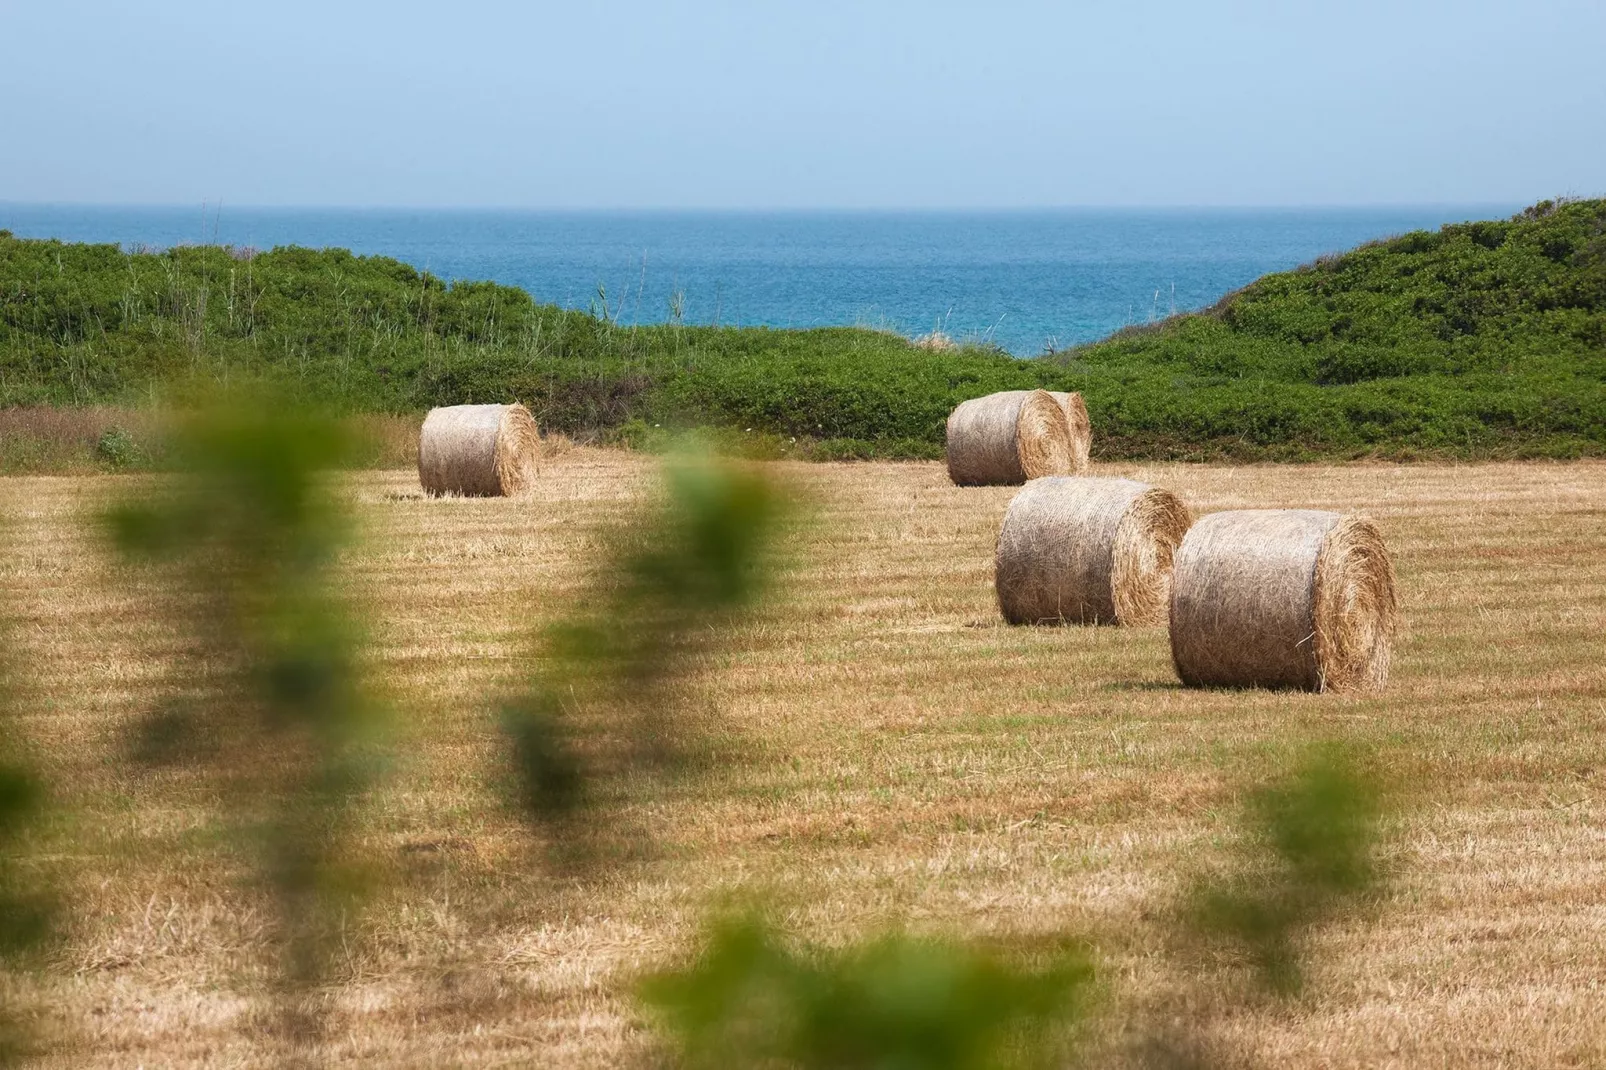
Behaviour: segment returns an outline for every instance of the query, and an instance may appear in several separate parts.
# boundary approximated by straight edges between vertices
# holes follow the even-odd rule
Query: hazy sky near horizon
[[[1601,0],[1355,0],[1349,3],[1120,3],[725,0],[543,4],[495,0],[321,0],[250,4],[0,0],[0,201],[186,204],[579,208],[971,207],[1523,203],[1558,194],[1606,194],[1606,3]]]

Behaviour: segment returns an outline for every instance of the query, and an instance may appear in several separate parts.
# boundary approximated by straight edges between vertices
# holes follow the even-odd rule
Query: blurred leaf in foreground
[[[1041,969],[1026,968],[1000,955],[954,943],[893,934],[839,951],[789,950],[761,919],[749,916],[726,920],[713,928],[700,955],[688,968],[652,977],[642,985],[642,998],[670,1034],[687,1067],[755,1066],[843,1070],[1000,1070],[1053,1065],[1066,1053],[1086,1012],[1094,972],[1084,951],[1053,946]]]
[[[43,814],[43,786],[15,754],[9,738],[0,740],[0,965],[7,973],[27,969],[37,964],[37,956],[53,933],[55,902],[27,856],[26,839],[28,828]],[[0,982],[0,1066],[9,1066],[27,1059],[33,1046],[26,1023],[27,1011],[17,1004],[18,995],[11,980]],[[0,722],[0,733],[10,734],[11,726]]]
[[[177,474],[144,496],[125,501],[106,516],[113,541],[126,558],[165,570],[175,631],[188,644],[173,673],[173,698],[151,714],[135,742],[135,756],[148,761],[183,759],[221,777],[230,820],[261,832],[262,872],[280,907],[288,979],[293,991],[319,977],[328,928],[344,911],[361,882],[359,870],[348,863],[343,841],[353,801],[362,795],[376,770],[376,711],[363,695],[356,663],[362,637],[337,594],[336,558],[350,536],[347,518],[325,480],[346,458],[351,445],[339,424],[267,399],[251,406],[236,404],[202,409],[182,424],[171,447]]]
[[[16,721],[17,686],[4,661],[0,659],[0,971],[15,973],[39,966],[40,955],[57,933],[58,907],[54,894],[35,857],[31,841],[36,827],[46,815],[48,799],[44,783],[32,769]],[[0,980],[0,1067],[24,1061],[33,1045],[26,1023],[26,1010],[19,1005],[19,992],[9,978]],[[0,651],[7,649],[7,636],[0,633]]]
[[[597,805],[625,780],[679,767],[697,737],[686,713],[685,682],[700,657],[723,642],[761,593],[768,578],[771,547],[785,511],[782,492],[760,472],[748,466],[684,456],[669,463],[666,498],[612,533],[588,589],[575,600],[576,613],[549,626],[541,636],[542,667],[525,691],[503,706],[503,722],[513,758],[519,803],[528,815],[569,840],[564,850],[593,835],[567,820],[583,807]]]
[[[1379,876],[1374,856],[1383,811],[1381,791],[1342,750],[1326,746],[1311,753],[1298,768],[1278,782],[1253,792],[1247,800],[1245,851],[1238,870],[1224,880],[1201,883],[1194,891],[1189,917],[1201,933],[1236,941],[1252,959],[1264,984],[1275,993],[1292,994],[1303,986],[1299,944],[1302,934],[1356,902],[1378,884]]]

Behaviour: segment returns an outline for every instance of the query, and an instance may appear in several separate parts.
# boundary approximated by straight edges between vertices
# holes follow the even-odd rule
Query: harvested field
[[[940,463],[773,466],[815,503],[777,597],[702,674],[700,691],[719,716],[723,761],[683,791],[638,802],[631,816],[659,837],[658,852],[588,881],[555,879],[488,784],[501,743],[489,698],[526,664],[528,634],[580,590],[597,531],[657,485],[654,459],[580,447],[547,464],[525,499],[425,499],[411,470],[346,478],[367,538],[349,557],[350,593],[373,611],[372,678],[396,707],[397,765],[364,814],[360,849],[389,868],[392,885],[341,942],[326,1058],[374,1066],[619,1065],[654,1042],[629,997],[633,977],[687,949],[704,914],[731,893],[763,893],[787,929],[830,944],[896,923],[920,932],[1010,936],[1075,931],[1097,946],[1107,1010],[1095,1050],[1125,1053],[1144,1028],[1203,1020],[1213,1043],[1256,1065],[1306,1067],[1606,1066],[1606,463],[1242,468],[1096,464],[1094,474],[1127,476],[1173,490],[1196,512],[1265,506],[1366,512],[1380,523],[1398,572],[1402,622],[1389,689],[1379,696],[1184,690],[1175,679],[1164,628],[1011,628],[998,619],[992,580],[994,538],[1014,487],[955,488]],[[0,479],[5,538],[0,583],[13,660],[27,685],[24,728],[76,826],[55,854],[75,926],[42,992],[54,1067],[263,1065],[276,1055],[257,997],[271,971],[252,951],[270,910],[246,885],[250,866],[213,826],[207,793],[180,771],[139,779],[121,757],[127,724],[159,695],[150,653],[176,641],[145,599],[128,594],[81,522],[96,504],[148,477]],[[1162,920],[1187,874],[1225,851],[1238,786],[1255,783],[1280,748],[1331,736],[1374,745],[1406,798],[1386,848],[1391,888],[1368,912],[1319,931],[1307,993],[1293,1004],[1219,1005],[1209,970],[1168,945]]]

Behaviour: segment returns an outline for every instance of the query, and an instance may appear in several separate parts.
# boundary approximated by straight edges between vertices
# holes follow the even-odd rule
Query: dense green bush
[[[285,381],[339,411],[410,412],[445,403],[518,399],[530,405],[544,426],[568,432],[699,425],[824,443],[809,455],[929,455],[941,445],[944,417],[959,400],[994,390],[1042,386],[1083,391],[1096,425],[1095,451],[1102,456],[1286,458],[1365,455],[1573,455],[1606,453],[1606,200],[1539,204],[1511,220],[1461,224],[1384,241],[1259,280],[1215,307],[1042,359],[1018,359],[989,347],[932,353],[887,333],[845,327],[804,331],[664,325],[624,328],[604,316],[536,304],[525,291],[485,282],[448,283],[396,261],[332,250],[183,247],[157,253],[13,238],[0,231],[0,405],[123,403],[243,378]]]
[[[1578,455],[1606,453],[1606,200],[1538,204],[1510,221],[1461,224],[1382,241],[1288,272],[1264,277],[1205,313],[1179,317],[1153,328],[1134,330],[1055,357],[1087,398],[1105,454],[1289,456],[1324,454]]]

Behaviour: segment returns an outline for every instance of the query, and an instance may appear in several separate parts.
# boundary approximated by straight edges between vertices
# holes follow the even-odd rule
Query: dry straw
[[[1116,623],[1126,625],[1161,624],[1165,619],[1174,552],[1192,522],[1188,508],[1171,492],[1131,480],[1076,477],[1052,477],[1031,481],[1015,496],[1006,513],[997,543],[995,581],[1001,613],[1011,623]]]
[[[1050,391],[1051,395],[1059,402],[1067,418],[1072,448],[1072,474],[1085,474],[1089,468],[1091,441],[1091,423],[1087,408],[1080,393]]]
[[[1041,476],[1069,474],[1073,469],[1073,451],[1065,410],[1052,394],[1043,390],[1003,392],[964,401],[948,417],[946,434],[948,467],[952,482],[961,485],[1018,484]]]
[[[1178,676],[1188,685],[1288,687],[1317,691],[1379,690],[1386,684],[1398,616],[1393,569],[1379,529],[1366,517],[1306,510],[1253,510],[1216,513],[1201,519],[1188,534],[1176,556],[1171,603],[1171,645]]]
[[[457,405],[430,410],[420,432],[418,459],[419,477],[424,490],[430,495],[509,496],[520,494],[534,482],[540,443],[537,426],[524,405]]]

